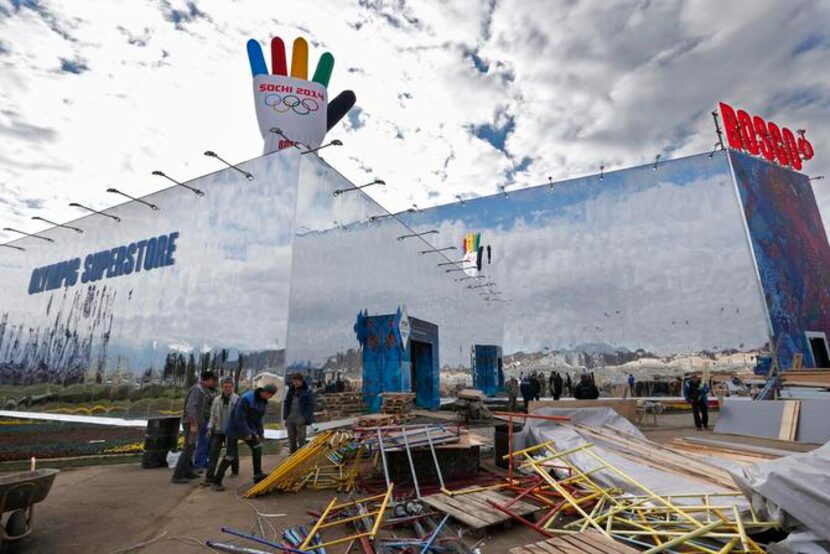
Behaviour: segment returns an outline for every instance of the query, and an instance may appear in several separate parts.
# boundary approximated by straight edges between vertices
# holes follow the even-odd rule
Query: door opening
[[[821,368],[825,369],[830,368],[830,355],[828,352],[828,347],[826,335],[822,332],[808,332],[805,333],[808,341],[816,368]]]
[[[413,340],[410,340],[411,347],[411,391],[416,394],[415,404],[419,406],[429,406],[432,394],[433,374],[433,359],[432,344]]]

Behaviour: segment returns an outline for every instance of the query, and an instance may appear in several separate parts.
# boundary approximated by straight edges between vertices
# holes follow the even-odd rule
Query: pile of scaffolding
[[[718,488],[718,492],[689,491],[662,495],[609,462],[603,451],[588,442],[561,448],[553,439],[516,452],[512,447],[512,414],[508,426],[507,472],[494,481],[458,488],[459,482],[445,483],[436,447],[458,443],[465,430],[455,425],[385,425],[324,432],[284,461],[265,479],[244,494],[249,498],[274,491],[295,492],[305,489],[328,489],[351,494],[345,499],[333,498],[323,510],[311,514],[317,519],[307,525],[283,530],[281,543],[224,530],[286,552],[325,553],[327,548],[346,544],[345,553],[357,547],[364,553],[474,552],[476,547],[461,539],[465,533],[481,533],[486,528],[515,519],[539,533],[547,542],[516,548],[514,552],[568,552],[586,540],[616,553],[634,550],[649,552],[756,553],[767,551],[753,536],[778,527],[778,523],[761,520],[738,490]],[[413,451],[430,451],[440,487],[435,493],[422,495],[426,468],[414,464]],[[601,439],[609,430],[579,425],[562,416],[523,415],[518,417],[552,420]],[[398,473],[398,483],[393,483],[386,456],[395,451],[408,462],[411,480]],[[686,470],[711,487],[725,482],[722,475],[706,475],[704,463],[689,459]],[[621,433],[610,444],[621,441],[629,450],[646,456],[650,443]],[[674,467],[681,462],[663,454],[663,466]],[[386,486],[380,487],[381,472]],[[450,519],[462,527],[453,528]],[[364,498],[354,494],[363,490]]]
[[[332,489],[341,492],[351,492],[355,490],[360,477],[382,469],[387,489],[392,485],[385,455],[393,451],[405,451],[408,459],[416,497],[421,497],[417,473],[412,456],[412,449],[430,448],[442,489],[444,485],[435,450],[435,446],[459,442],[462,432],[461,427],[437,424],[433,425],[389,425],[373,427],[355,427],[351,430],[323,432],[290,456],[267,477],[249,489],[245,494],[246,499],[276,491],[287,492],[297,492],[305,488],[316,490]]]
[[[750,507],[745,514],[741,509],[743,496],[739,491],[709,494],[691,493],[661,496],[608,462],[596,453],[592,443],[561,451],[550,441],[512,453],[518,471],[532,473],[531,478],[522,480],[522,484],[513,487],[517,498],[532,498],[547,510],[534,522],[522,521],[546,536],[580,533],[590,529],[595,530],[607,537],[656,553],[683,547],[684,551],[707,552],[764,552],[763,547],[748,537],[748,531],[762,531],[775,527],[777,523],[760,521]],[[581,469],[567,460],[579,452],[593,459],[595,465],[588,469]],[[622,486],[618,488],[603,487],[596,479],[602,473],[610,474]],[[496,508],[521,519],[509,510],[514,499],[504,505],[492,504]]]

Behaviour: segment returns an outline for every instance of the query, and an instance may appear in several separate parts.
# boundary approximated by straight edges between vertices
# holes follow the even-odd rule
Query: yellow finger
[[[293,44],[291,71],[291,76],[295,78],[307,80],[308,78],[308,45],[305,39],[301,38],[296,38]]]

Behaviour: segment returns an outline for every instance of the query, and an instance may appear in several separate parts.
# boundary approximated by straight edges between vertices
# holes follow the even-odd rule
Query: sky
[[[0,0],[0,225],[35,233],[48,225],[30,219],[34,215],[60,222],[82,215],[67,203],[74,201],[100,209],[121,202],[105,189],[113,186],[138,197],[168,185],[150,173],[157,168],[182,181],[219,169],[218,162],[201,154],[209,149],[234,162],[257,157],[263,149],[255,117],[245,42],[252,37],[267,45],[272,36],[309,39],[311,61],[330,50],[336,61],[329,89],[330,98],[346,88],[356,92],[357,107],[327,135],[345,143],[320,154],[356,185],[381,177],[388,185],[366,190],[391,211],[492,194],[501,186],[516,188],[605,171],[711,150],[716,139],[710,114],[720,99],[795,130],[803,127],[817,152],[803,172],[829,179],[812,181],[826,227],[830,229],[830,163],[826,154],[830,133],[830,4],[827,0],[648,1],[465,0],[451,1],[360,0],[353,3],[307,0],[302,3],[212,0],[98,1]],[[0,242],[18,235],[0,231]]]

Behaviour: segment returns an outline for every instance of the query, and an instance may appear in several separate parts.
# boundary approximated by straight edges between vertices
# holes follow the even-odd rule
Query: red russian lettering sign
[[[731,148],[744,151],[750,154],[763,156],[766,160],[798,170],[802,170],[802,160],[808,160],[813,157],[814,151],[812,146],[805,136],[805,131],[799,130],[797,139],[792,131],[788,128],[779,126],[773,122],[767,122],[758,115],[752,116],[744,110],[735,110],[728,104],[720,101],[719,106],[728,143]]]

